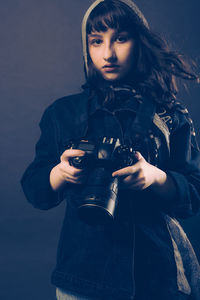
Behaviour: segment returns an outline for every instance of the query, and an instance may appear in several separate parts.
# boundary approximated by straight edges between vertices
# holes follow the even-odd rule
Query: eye
[[[89,39],[89,44],[95,46],[99,46],[102,42],[102,40],[98,38],[94,38],[90,40]]]
[[[120,43],[124,43],[128,41],[130,37],[129,36],[128,34],[121,34],[123,35],[119,35],[116,37],[116,41]]]

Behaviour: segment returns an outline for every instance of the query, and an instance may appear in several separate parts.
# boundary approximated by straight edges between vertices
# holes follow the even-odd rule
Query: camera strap
[[[156,111],[156,103],[151,99],[143,98],[137,111],[131,127],[131,135],[132,143],[137,147],[138,144],[140,149],[142,147],[143,151],[142,152],[147,161],[154,165],[158,165],[158,160],[159,158],[158,153],[158,149],[159,145],[157,143],[153,134],[153,122]]]
[[[142,101],[139,106],[137,113],[136,111],[136,116],[133,122],[132,129],[132,130],[136,135],[145,136],[149,136],[152,132],[152,126],[154,117],[156,110],[156,106],[155,102],[151,99],[148,99],[144,97],[142,100]]]

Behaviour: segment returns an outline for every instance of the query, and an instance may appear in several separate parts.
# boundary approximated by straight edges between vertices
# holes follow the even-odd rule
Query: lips
[[[116,65],[112,64],[113,65],[109,64],[111,65],[105,65],[102,67],[107,69],[108,68],[118,68],[119,66],[120,65]]]
[[[103,68],[106,72],[111,72],[115,71],[119,69],[119,65],[115,65],[113,64],[111,65],[104,65]]]

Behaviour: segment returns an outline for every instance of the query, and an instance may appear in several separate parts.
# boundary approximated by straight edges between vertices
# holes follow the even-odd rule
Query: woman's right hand
[[[60,158],[60,163],[53,168],[50,173],[50,184],[53,190],[56,191],[60,189],[66,182],[76,184],[82,184],[85,178],[85,170],[81,169],[78,169],[69,164],[70,157],[71,158],[79,156],[84,156],[85,152],[81,150],[73,149],[66,149],[62,154]]]

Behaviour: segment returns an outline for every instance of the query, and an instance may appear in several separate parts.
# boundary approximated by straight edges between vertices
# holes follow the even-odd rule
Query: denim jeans
[[[75,294],[68,291],[65,291],[59,288],[56,288],[56,294],[57,300],[94,300],[91,298],[86,297],[79,295]]]

